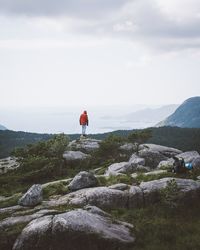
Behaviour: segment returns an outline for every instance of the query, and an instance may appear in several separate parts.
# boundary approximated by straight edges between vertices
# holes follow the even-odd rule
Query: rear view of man
[[[87,111],[85,111],[81,114],[80,119],[80,124],[82,127],[82,136],[84,136],[85,138],[86,134],[86,126],[88,126],[89,122],[88,118]]]

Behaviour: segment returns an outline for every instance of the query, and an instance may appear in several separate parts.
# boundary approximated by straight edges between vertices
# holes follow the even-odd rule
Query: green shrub
[[[97,153],[97,156],[104,159],[117,159],[119,156],[119,148],[125,140],[126,139],[119,136],[113,135],[112,134],[109,136],[100,143],[100,146],[96,153]]]
[[[65,194],[69,191],[68,187],[61,182],[58,182],[50,184],[43,188],[43,197],[46,199],[53,195],[61,195]]]
[[[176,179],[173,179],[167,182],[167,187],[163,189],[160,191],[161,197],[161,204],[170,208],[176,208],[178,205],[178,203],[179,189],[175,180]]]
[[[133,132],[128,135],[128,141],[132,143],[135,143],[136,145],[136,151],[138,154],[139,149],[139,145],[146,142],[147,141],[152,137],[152,131],[149,129],[145,129],[143,130],[137,130]]]

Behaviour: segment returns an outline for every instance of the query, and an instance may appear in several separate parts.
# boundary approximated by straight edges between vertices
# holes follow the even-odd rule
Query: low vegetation
[[[115,210],[111,211],[113,216],[118,219],[126,221],[134,225],[134,232],[136,236],[136,241],[133,249],[136,250],[161,250],[177,249],[186,250],[193,249],[195,250],[200,249],[200,243],[199,239],[200,231],[200,215],[199,217],[200,202],[196,200],[195,204],[185,204],[185,206],[179,206],[172,209],[164,205],[157,204],[144,208],[128,210],[124,209]]]

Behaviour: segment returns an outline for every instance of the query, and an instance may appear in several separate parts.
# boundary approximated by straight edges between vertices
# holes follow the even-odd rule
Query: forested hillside
[[[161,127],[157,128],[151,128],[152,132],[152,138],[147,143],[153,143],[171,147],[177,148],[184,151],[191,150],[195,150],[200,152],[200,129],[192,128],[165,127]],[[12,151],[15,147],[19,147],[34,143],[42,140],[46,140],[52,138],[53,134],[42,134],[22,132],[18,132],[7,130],[5,131],[0,131],[0,158],[7,157]],[[125,137],[129,135],[133,130],[119,130],[111,133],[95,134],[87,135],[90,137],[96,139],[103,139],[112,134],[119,135]],[[79,138],[81,134],[69,134],[70,140],[72,140]]]

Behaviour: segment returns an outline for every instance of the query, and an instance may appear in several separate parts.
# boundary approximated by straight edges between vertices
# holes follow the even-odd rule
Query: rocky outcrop
[[[72,191],[74,191],[85,188],[92,187],[96,186],[98,182],[97,178],[94,176],[95,175],[89,172],[83,171],[79,173],[73,178],[74,179],[70,182],[69,187],[69,189]]]
[[[24,223],[28,223],[33,220],[37,218],[39,218],[43,216],[48,214],[57,213],[57,211],[55,210],[50,210],[44,209],[46,210],[41,210],[35,213],[28,215],[15,216],[9,217],[5,219],[0,222],[0,230],[6,230],[6,229],[15,225]]]
[[[182,153],[182,151],[174,148],[164,146],[155,144],[142,144],[141,147],[143,147],[144,150],[145,148],[151,150],[156,151],[162,154],[167,157],[169,157],[169,158],[181,153]]]
[[[65,151],[63,155],[63,159],[64,158],[66,162],[81,161],[91,158],[89,157],[91,156],[80,151]]]
[[[163,178],[163,179],[146,182],[142,182],[139,187],[140,187],[143,192],[145,205],[148,205],[159,201],[161,197],[160,191],[165,188],[169,185],[171,181],[175,180],[177,187],[178,195],[177,199],[181,201],[186,199],[191,200],[194,198],[198,198],[199,200],[200,194],[200,182],[189,179],[171,178]]]
[[[139,164],[141,166],[145,166],[145,159],[140,157],[135,154],[132,154],[132,155],[129,160],[129,162],[133,168],[136,168]]]
[[[16,241],[13,250],[34,250],[37,245],[37,250],[49,249],[56,250],[63,250],[67,249],[74,250],[103,250],[112,250],[121,249],[127,246],[131,246],[135,239],[131,234],[132,225],[118,221],[114,221],[110,216],[102,211],[98,208],[91,208],[93,207],[85,209],[79,209],[53,216],[45,216],[35,220],[28,224]]]
[[[174,167],[173,166],[174,161],[171,157],[170,159],[162,161],[158,164],[157,168],[160,169],[166,169]]]
[[[200,169],[200,157],[195,158],[192,162],[192,165],[194,169]]]
[[[200,168],[200,156],[198,152],[196,151],[189,151],[179,154],[177,154],[176,157],[180,159],[183,158],[186,164],[187,163],[192,163],[193,167],[197,169]],[[173,167],[174,159],[172,158],[170,158],[164,161],[162,161],[158,164],[157,168],[171,168]]]
[[[123,173],[129,173],[133,172],[133,168],[131,164],[132,163],[126,162],[122,162],[118,163],[115,163],[110,165],[108,168],[106,172],[106,175],[117,175]]]
[[[17,169],[20,165],[18,161],[17,163],[17,158],[13,157],[6,157],[8,158],[0,159],[0,174],[4,174],[8,172],[9,171],[11,171]]]
[[[99,147],[99,143],[100,145],[101,140],[92,139],[88,138],[83,138],[85,139],[75,140],[71,142],[70,142],[68,146],[69,150],[74,150],[78,151],[77,150],[81,151],[85,153],[90,153],[98,149]]]
[[[42,201],[42,186],[38,184],[33,185],[20,199],[19,198],[18,204],[22,206],[25,206],[30,207],[35,206],[41,203]]]
[[[167,157],[158,151],[149,149],[144,149],[139,151],[139,155],[140,157],[145,159],[146,165],[147,166],[151,167],[152,168],[156,168],[161,161],[169,159]]]
[[[97,188],[92,188],[80,190],[70,194],[66,196],[64,200],[68,199],[67,200],[68,204],[75,206],[83,206],[89,204],[89,205],[93,205],[99,207],[103,209],[120,208],[126,208],[127,206],[128,199],[128,195],[126,192],[106,187],[95,187]],[[62,197],[61,200],[62,202]]]
[[[200,157],[199,153],[196,151],[188,151],[177,155],[178,158],[183,158],[185,162],[185,163],[189,163],[193,162],[196,158]]]
[[[106,175],[112,175],[125,174],[129,174],[135,172],[139,166],[144,166],[145,164],[145,159],[138,156],[136,154],[132,154],[132,155],[129,160],[129,162],[123,162],[111,164],[108,168],[106,172]]]

